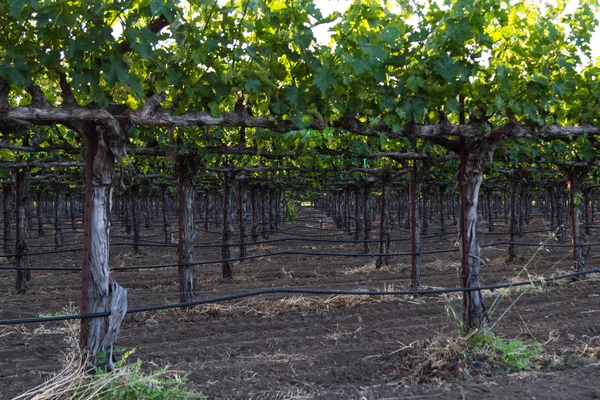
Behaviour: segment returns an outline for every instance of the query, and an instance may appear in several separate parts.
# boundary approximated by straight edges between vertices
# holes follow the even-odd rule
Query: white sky
[[[343,12],[348,8],[352,1],[350,0],[314,0],[316,5],[320,8],[321,12],[326,16],[336,11]],[[324,24],[317,27],[313,30],[316,39],[319,44],[325,45],[329,42],[331,34],[327,31],[334,23],[329,24]],[[593,60],[600,56],[600,26],[593,34],[591,40],[592,56]],[[567,7],[567,11],[572,10],[578,6],[579,2],[578,0],[572,0]],[[600,19],[600,13],[596,15],[596,20]],[[545,0],[539,0],[537,1],[545,2]]]

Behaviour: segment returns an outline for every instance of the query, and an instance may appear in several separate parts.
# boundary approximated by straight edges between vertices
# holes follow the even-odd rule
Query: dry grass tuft
[[[362,266],[344,270],[343,275],[357,275],[380,274],[396,274],[410,269],[410,264],[400,263],[390,264],[386,266],[385,265],[378,269],[376,267],[375,261],[370,261],[372,262],[367,263]]]
[[[272,316],[287,312],[298,312],[305,315],[316,312],[328,311],[337,308],[356,306],[362,304],[370,304],[394,302],[419,301],[408,295],[401,296],[399,295],[378,295],[370,296],[355,294],[357,295],[333,295],[326,297],[317,297],[301,295],[289,296],[273,301],[260,301],[256,313],[263,316]],[[404,290],[404,288],[395,288],[394,284],[384,285],[382,291],[387,291]],[[367,291],[367,289],[359,289],[359,291]]]
[[[63,321],[62,327],[57,331],[65,334],[65,341],[68,345],[67,349],[61,356],[60,362],[61,368],[42,384],[14,398],[13,400],[27,399],[32,400],[58,400],[75,399],[79,400],[108,398],[113,399],[164,398],[205,398],[200,395],[186,390],[181,386],[186,380],[179,376],[177,371],[173,371],[166,368],[146,374],[141,371],[141,360],[131,364],[125,364],[127,358],[133,351],[128,352],[112,371],[105,372],[92,367],[86,354],[79,346],[79,323],[75,320]],[[48,330],[42,326],[33,330],[29,330],[25,328],[16,328],[23,334],[30,335],[45,334]],[[66,312],[74,311],[71,306]]]
[[[590,364],[596,366],[600,365],[600,336],[591,337],[583,334],[583,337],[579,339],[579,344],[573,349],[566,362],[571,364],[575,363],[579,361],[584,364]]]
[[[417,355],[415,356],[416,360],[414,367],[408,377],[411,382],[421,382],[429,380],[433,378],[444,378],[452,376],[457,376],[461,373],[457,361],[460,355],[460,350],[464,343],[460,338],[443,336],[440,336],[428,342],[419,342],[416,349]]]
[[[442,270],[454,268],[460,268],[461,266],[460,262],[457,262],[445,261],[441,259],[437,258],[437,259],[429,263],[423,265],[422,269],[437,269]]]
[[[410,295],[374,295],[370,296],[357,294],[353,295],[331,295],[326,297],[305,295],[291,295],[271,300],[251,298],[230,304],[214,304],[200,305],[190,309],[177,309],[169,312],[182,318],[188,318],[195,315],[204,315],[208,318],[215,318],[236,313],[266,317],[272,317],[292,312],[307,315],[324,312],[339,308],[356,306],[362,304],[371,304],[395,302],[407,302],[418,303],[426,301],[420,298],[414,298]],[[357,291],[400,291],[405,289],[401,287],[397,288],[392,283],[380,289],[361,289]]]
[[[353,331],[345,330],[340,329],[340,328],[339,324],[336,324],[336,329],[334,330],[330,330],[329,334],[325,335],[325,338],[329,339],[334,341],[337,347],[338,342],[342,340],[342,339],[351,338],[355,338],[357,333],[359,332],[364,328],[360,327]]]
[[[34,328],[30,328],[25,324],[20,324],[2,327],[0,329],[0,338],[6,337],[13,334],[18,336],[24,340],[31,340],[37,337],[35,336],[52,335],[78,336],[78,325],[73,323],[71,324],[65,324],[52,323],[50,324],[40,324]],[[78,308],[71,303],[64,308],[62,312],[55,314],[67,315],[78,314]],[[43,338],[36,338],[39,340],[43,340]],[[42,318],[47,315],[41,315]],[[73,331],[74,328],[76,332]]]
[[[536,342],[525,342],[517,340],[502,340],[490,331],[473,331],[465,336],[449,335],[451,336],[439,335],[432,340],[417,342],[401,349],[407,374],[403,380],[407,383],[414,383],[445,380],[471,374],[486,375],[496,373],[500,370],[510,373],[526,371],[539,368],[548,362],[548,356],[544,354],[543,347]]]

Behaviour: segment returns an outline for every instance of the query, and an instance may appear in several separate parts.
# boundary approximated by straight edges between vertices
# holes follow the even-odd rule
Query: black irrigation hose
[[[430,254],[435,254],[451,252],[456,252],[460,249],[446,249],[444,250],[438,250],[424,251],[415,253],[411,252],[389,253],[346,253],[324,252],[281,251],[228,259],[210,260],[201,261],[188,264],[180,264],[176,263],[172,264],[113,267],[110,269],[114,271],[119,271],[139,269],[154,269],[174,267],[204,265],[216,264],[224,262],[230,262],[257,259],[265,257],[285,255],[329,256],[338,257],[370,257],[387,256],[391,257],[400,256],[409,256],[415,254],[425,255]],[[0,266],[0,270],[55,270],[51,267],[27,267],[5,266]],[[56,270],[67,271],[80,271],[80,268],[57,267]]]
[[[580,247],[594,247],[600,245],[600,242],[572,245],[574,244],[549,244],[541,243],[519,242],[498,242],[482,245],[479,247],[488,247],[502,245],[513,245],[529,247],[534,247],[538,246],[547,247],[561,247],[565,248]]]
[[[575,272],[559,276],[552,277],[513,283],[465,288],[449,288],[422,290],[396,291],[367,291],[345,290],[332,290],[281,288],[271,288],[201,300],[161,305],[139,307],[127,310],[127,314],[177,308],[190,307],[198,305],[215,303],[269,294],[285,293],[294,294],[337,295],[360,295],[365,296],[406,295],[414,296],[487,290],[494,291],[500,289],[537,284],[542,284],[584,275],[600,273],[600,269],[586,270],[588,271]],[[0,325],[10,325],[30,323],[40,323],[78,319],[110,316],[110,312],[101,312],[97,313],[91,313],[70,315],[41,318],[29,318],[6,320],[0,320]]]
[[[380,243],[382,240],[374,239],[370,240],[334,239],[325,239],[281,238],[261,241],[244,243],[246,245],[251,245],[291,241],[321,242],[338,243]],[[143,247],[178,247],[178,244],[170,244],[162,243],[140,239],[137,239],[146,243],[139,243],[138,246]],[[53,254],[81,251],[82,247],[81,248],[67,249],[42,252],[29,252],[27,256]],[[525,246],[534,246],[539,245],[534,243],[506,242],[498,242],[500,243],[483,245],[480,247],[487,247],[495,245],[507,245],[511,244]],[[207,244],[216,242],[208,242],[205,244],[194,245],[195,248],[222,248],[223,244]],[[440,233],[426,236],[421,236],[421,239],[433,238],[447,235],[447,233]],[[478,235],[499,235],[510,234],[510,232],[491,232],[486,233],[481,233]],[[296,233],[297,236],[342,236],[347,234],[331,235],[320,235],[300,234]],[[552,247],[573,247],[573,245],[549,244],[545,244],[545,246]],[[391,239],[390,242],[399,242],[412,240],[409,238],[402,238],[398,239]],[[110,246],[131,246],[133,243],[114,243]],[[120,238],[137,240],[134,238],[119,236],[112,236],[115,238]],[[582,247],[592,246],[596,244],[583,244],[577,246]],[[53,245],[30,246],[33,247],[55,247]],[[523,233],[548,232],[540,230],[538,231],[529,231]],[[233,243],[228,246],[238,246],[242,243]],[[17,254],[9,254],[4,257],[15,257]],[[78,244],[74,243],[61,246],[68,246]],[[283,233],[285,234],[292,235],[292,233]]]
[[[542,229],[538,230],[530,230],[521,232],[517,231],[514,232],[515,235],[522,235],[530,233],[551,233],[555,231],[551,230],[545,229]],[[506,235],[511,234],[510,230],[505,232],[478,232],[478,235]]]
[[[320,234],[300,233],[293,233],[281,231],[277,231],[276,233],[280,233],[286,235],[304,236],[309,237],[333,237],[350,235],[349,233],[331,234]]]
[[[28,244],[28,248],[39,248],[56,247],[56,244],[40,245],[36,245]],[[68,247],[82,244],[80,243],[75,242],[71,243],[65,243],[61,244],[61,247]]]
[[[238,246],[242,244],[250,246],[252,245],[274,243],[294,241],[313,242],[342,243],[379,243],[382,241],[378,239],[368,240],[336,239],[321,239],[299,238],[280,238],[278,239],[272,239],[254,242],[235,243],[227,244],[227,246]],[[194,245],[195,248],[221,248],[225,246],[217,241],[207,242]],[[170,244],[154,242],[150,242],[153,244],[146,244],[140,243],[139,247],[177,247],[177,244]],[[436,235],[421,236],[421,239],[435,238],[446,234],[434,234]],[[409,238],[402,238],[398,239],[391,239],[390,242],[402,242],[412,240]],[[133,243],[115,243],[110,246],[131,246]]]
[[[348,253],[326,252],[281,251],[235,258],[214,260],[208,260],[187,264],[180,264],[176,263],[170,264],[133,266],[113,267],[110,270],[119,271],[138,269],[153,269],[186,266],[207,265],[228,262],[241,261],[273,256],[290,255],[324,256],[337,257],[378,257],[382,256],[395,257],[418,255],[426,255],[459,252],[457,247],[452,249],[429,250],[417,252],[377,253]],[[497,242],[479,246],[482,248],[503,245],[527,246],[556,247],[562,247],[571,248],[575,246],[567,244],[554,244],[511,242]],[[82,269],[74,267],[30,267],[0,266],[0,270],[46,270],[69,271],[78,271]],[[576,247],[592,247],[599,246],[600,242],[584,244],[576,245]]]
[[[139,247],[178,247],[178,245],[177,244],[157,243],[149,243],[145,242],[147,243],[113,243],[109,245],[112,246],[131,246],[135,244]]]
[[[0,266],[0,270],[19,270],[42,271],[74,271],[78,272],[81,271],[81,267],[27,267],[5,266]]]
[[[129,236],[115,235],[110,236],[113,238],[130,239],[131,237]],[[145,238],[157,237],[164,236],[164,233],[160,233],[162,234],[150,235],[144,235]]]
[[[272,239],[255,242],[245,242],[244,245],[252,245],[291,241],[321,242],[336,243],[363,243],[367,242],[372,243],[381,243],[380,239],[364,240],[342,239],[332,239],[288,238],[282,238],[278,239]],[[147,243],[156,244],[156,246],[151,246],[140,243],[139,246],[156,247],[177,247],[177,244],[169,244],[162,242],[147,240],[140,238],[139,241]],[[195,248],[208,248],[212,247],[219,248],[224,246],[217,239],[216,241],[204,242],[194,245]],[[426,239],[451,235],[451,232],[445,232],[422,236],[421,239]],[[488,235],[507,235],[511,232],[480,232],[477,234],[483,236]],[[412,238],[402,238],[398,239],[391,239],[390,242],[397,242],[410,241]],[[134,241],[136,238],[121,236],[111,236],[114,238],[121,238]],[[547,230],[539,230],[535,231],[526,231],[522,234],[528,233],[547,232]],[[131,243],[116,243],[112,246],[117,246],[132,245]],[[238,246],[243,243],[232,243],[227,246]],[[353,232],[351,233],[345,233],[338,235],[331,235],[334,236],[351,235]],[[275,233],[283,233],[280,231],[269,231]],[[252,235],[244,235],[245,238]],[[285,233],[290,235],[292,233]]]
[[[73,252],[80,251],[83,249],[81,248],[74,248],[76,249],[71,249],[55,250],[43,252],[29,252],[26,254],[27,256],[40,255],[55,254]],[[12,258],[18,256],[15,254],[7,254],[9,255],[4,255],[4,257],[8,257]]]

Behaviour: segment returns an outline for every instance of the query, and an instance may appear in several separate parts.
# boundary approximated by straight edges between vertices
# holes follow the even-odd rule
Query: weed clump
[[[526,371],[536,368],[537,362],[544,353],[542,346],[536,342],[527,342],[519,340],[504,340],[489,331],[474,331],[466,336],[441,336],[429,341],[420,343],[412,354],[407,355],[407,361],[410,366],[410,372],[407,377],[410,382],[425,382],[436,379],[446,379],[470,375],[491,375],[497,373],[510,373]]]
[[[442,379],[466,375],[479,374],[491,375],[498,372],[509,373],[528,371],[538,367],[544,352],[542,345],[535,341],[528,342],[514,339],[505,340],[496,335],[491,329],[475,330],[468,331],[464,329],[459,313],[453,306],[450,297],[446,296],[446,310],[448,317],[455,325],[456,330],[451,335],[438,337],[432,340],[423,342],[415,348],[416,354],[407,356],[407,361],[411,367],[407,378],[412,382],[421,382],[433,379]]]
[[[146,371],[141,360],[130,362],[129,358],[135,350],[125,352],[121,359],[114,364],[114,369],[107,371],[91,365],[84,352],[79,348],[77,323],[71,320],[64,321],[66,334],[65,340],[68,345],[68,349],[63,355],[61,362],[61,369],[52,376],[49,380],[13,399],[58,400],[66,399],[81,400],[87,399],[118,400],[157,399],[202,399],[207,398],[187,388],[186,383],[186,375],[182,376],[167,367],[152,371]],[[102,363],[102,358],[107,356],[101,354],[96,358]]]

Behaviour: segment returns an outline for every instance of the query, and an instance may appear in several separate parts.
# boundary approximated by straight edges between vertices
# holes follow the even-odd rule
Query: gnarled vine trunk
[[[232,203],[231,178],[230,173],[226,172],[224,175],[222,191],[222,200],[223,206],[222,210],[223,214],[222,241],[221,255],[223,260],[227,260],[222,262],[222,277],[226,280],[231,280],[233,277],[232,261],[227,261],[234,258],[234,252],[232,244],[233,230],[232,218],[233,214]]]
[[[587,175],[588,170],[588,166],[573,166],[559,165],[559,168],[566,178],[569,198],[569,212],[571,235],[571,242],[573,246],[572,255],[572,268],[573,272],[582,272],[585,268],[585,259],[583,249],[583,240],[580,223],[581,207],[580,188],[583,181]]]
[[[480,249],[477,237],[477,211],[479,191],[483,178],[483,162],[490,158],[495,146],[494,142],[486,138],[470,139],[468,147],[465,138],[461,136],[460,141],[461,149],[458,180],[461,198],[459,224],[461,257],[462,261],[462,283],[464,288],[480,287]],[[463,324],[465,329],[481,329],[485,327],[486,313],[480,290],[463,291]]]
[[[31,277],[29,269],[27,234],[27,219],[30,191],[29,182],[30,182],[28,169],[20,169],[15,174],[15,190],[16,212],[16,232],[15,237],[16,241],[15,252],[15,263],[17,268],[16,285],[16,289],[18,293],[25,293],[27,289],[27,282]]]
[[[193,205],[194,201],[194,191],[193,182],[196,171],[196,166],[194,160],[190,157],[179,155],[176,161],[176,165],[178,176],[178,230],[179,234],[178,253],[180,292],[180,301],[185,302],[194,301],[197,286],[194,262],[194,242],[195,238]]]
[[[114,162],[115,156],[120,157],[124,143],[120,130],[110,131],[91,124],[87,130],[86,138],[88,151],[86,157],[86,199],[84,219],[84,241],[82,279],[82,313],[101,313],[110,311],[110,317],[100,317],[82,321],[82,330],[81,339],[82,345],[86,345],[91,356],[95,359],[99,353],[106,352],[103,368],[112,369],[112,348],[118,334],[119,328],[127,309],[127,291],[116,283],[110,276],[109,251],[113,186]],[[109,307],[109,296],[113,297]]]
[[[420,241],[421,231],[421,220],[419,216],[419,200],[421,189],[421,184],[418,167],[418,160],[413,160],[413,167],[409,175],[410,180],[409,189],[410,208],[409,210],[411,237],[411,288],[419,288],[421,281],[421,245]]]

